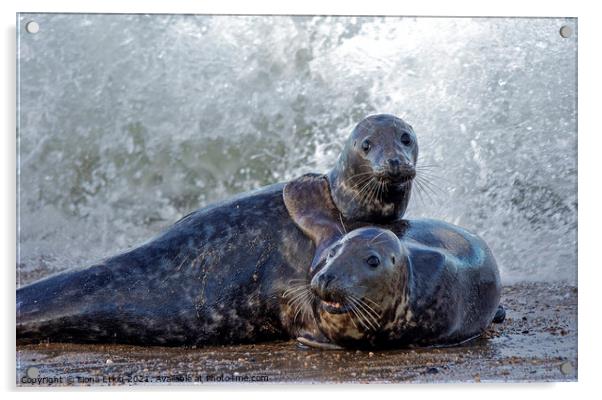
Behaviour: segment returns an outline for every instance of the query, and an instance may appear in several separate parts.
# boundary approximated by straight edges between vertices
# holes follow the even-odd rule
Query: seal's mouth
[[[414,177],[413,175],[401,176],[390,176],[385,174],[379,179],[383,182],[385,190],[391,190],[395,191],[406,190],[411,182],[413,181]]]
[[[386,168],[384,168],[376,172],[376,177],[389,185],[394,186],[402,186],[410,182],[414,179],[416,175],[416,170],[412,169],[394,170]]]
[[[333,314],[342,314],[346,313],[350,311],[350,307],[344,303],[337,301],[331,301],[321,300],[320,303],[322,309],[328,313]]]
[[[415,175],[415,173],[413,174],[409,174],[404,176],[396,177],[391,177],[390,180],[393,184],[400,186],[402,186],[410,182],[414,179]]]

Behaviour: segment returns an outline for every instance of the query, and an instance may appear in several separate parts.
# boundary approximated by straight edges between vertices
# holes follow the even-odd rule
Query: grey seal
[[[317,269],[306,286],[307,298],[305,306],[311,309],[320,333],[317,337],[303,336],[298,339],[301,343],[320,348],[348,347],[359,348],[377,348],[404,347],[410,345],[428,346],[454,345],[480,336],[492,322],[498,310],[501,287],[498,269],[493,256],[479,239],[467,232],[459,236],[459,231],[436,221],[411,221],[404,235],[400,239],[390,230],[372,227],[356,229],[343,236],[327,248]],[[422,241],[427,226],[433,234],[426,242]]]

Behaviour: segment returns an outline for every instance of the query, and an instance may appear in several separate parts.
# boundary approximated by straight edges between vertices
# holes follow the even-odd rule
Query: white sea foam
[[[440,218],[467,227],[486,239],[496,256],[505,282],[521,280],[558,280],[576,283],[577,168],[576,161],[576,38],[562,39],[558,32],[563,23],[575,25],[575,20],[550,19],[386,18],[148,16],[101,15],[93,16],[48,14],[23,16],[38,21],[41,31],[34,35],[21,32],[19,59],[21,81],[20,92],[21,179],[20,196],[20,262],[23,269],[46,266],[50,271],[84,265],[145,241],[189,211],[219,199],[309,171],[324,171],[332,166],[346,136],[359,120],[372,113],[394,113],[414,125],[421,145],[421,164],[436,164],[434,182],[440,189],[432,201],[414,196],[407,216]]]

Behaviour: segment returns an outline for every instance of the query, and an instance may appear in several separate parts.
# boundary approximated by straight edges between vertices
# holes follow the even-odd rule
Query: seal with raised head
[[[379,221],[393,221],[401,218],[408,204],[418,148],[412,127],[392,115],[377,115],[366,118],[353,130],[334,169],[326,175],[311,175],[300,177],[283,196],[284,183],[268,186],[198,210],[185,217],[156,238],[128,252],[109,258],[87,268],[58,274],[18,289],[16,294],[17,312],[17,341],[24,342],[44,340],[88,342],[111,342],[168,345],[250,342],[283,338],[314,331],[298,313],[297,303],[283,296],[291,279],[305,279],[316,253],[314,242],[291,217],[288,207],[300,205],[298,199],[310,193],[298,193],[294,188],[310,188],[315,199],[344,226]],[[308,210],[308,219],[325,210]]]
[[[410,198],[413,179],[416,175],[416,164],[418,156],[418,143],[412,127],[401,119],[385,115],[376,115],[365,119],[357,125],[348,139],[335,167],[327,175],[330,190],[334,204],[345,220],[378,223],[388,222],[401,218],[406,211]]]

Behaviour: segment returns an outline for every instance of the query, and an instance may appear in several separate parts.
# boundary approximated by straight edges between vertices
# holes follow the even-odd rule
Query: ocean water
[[[576,284],[577,198],[577,30],[576,19],[339,17],[22,14],[18,17],[18,268],[22,271],[42,269],[52,272],[84,266],[148,240],[192,210],[232,195],[312,171],[325,172],[333,165],[347,135],[358,121],[373,113],[391,113],[406,119],[416,130],[420,146],[419,165],[430,165],[430,190],[414,193],[407,218],[437,218],[466,227],[484,237],[494,252],[505,283],[521,281],[560,281]],[[41,26],[37,34],[26,33],[23,25],[33,19]],[[574,28],[571,38],[561,38],[559,30],[564,24]]]

